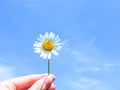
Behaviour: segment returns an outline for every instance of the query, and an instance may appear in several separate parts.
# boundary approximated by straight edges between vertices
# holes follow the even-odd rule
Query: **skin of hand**
[[[44,74],[37,74],[33,75],[30,75],[21,77],[8,80],[4,81],[0,83],[0,90],[55,90],[55,85],[53,83],[54,79],[55,81],[55,76],[51,74],[50,75]]]

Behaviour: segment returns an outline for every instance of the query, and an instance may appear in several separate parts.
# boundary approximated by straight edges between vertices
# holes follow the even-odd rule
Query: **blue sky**
[[[46,32],[53,32],[61,37],[61,41],[65,44],[60,52],[59,56],[53,56],[51,60],[51,73],[57,76],[55,83],[57,90],[113,90],[119,90],[120,76],[120,34],[120,0],[1,0],[0,3],[0,81],[10,78],[32,74],[41,73],[47,73],[47,60],[44,60],[38,56],[40,55],[33,53],[33,43],[36,41],[39,34],[43,34]]]

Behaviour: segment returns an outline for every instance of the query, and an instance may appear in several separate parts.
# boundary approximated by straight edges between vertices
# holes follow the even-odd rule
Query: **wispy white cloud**
[[[112,86],[108,86],[112,83],[108,83],[112,81],[108,80],[106,76],[109,76],[107,75],[111,74],[116,71],[116,68],[118,68],[116,62],[113,61],[115,60],[109,60],[110,56],[109,58],[103,53],[99,51],[99,50],[94,44],[96,40],[96,38],[94,38],[89,41],[90,42],[80,43],[85,45],[81,45],[81,47],[77,46],[77,43],[75,48],[73,48],[67,49],[70,51],[66,53],[70,54],[68,56],[68,60],[70,61],[63,61],[68,63],[70,68],[71,74],[69,72],[68,76],[65,77],[63,81],[65,85],[69,85],[66,87],[70,87],[71,89],[72,90],[113,90],[113,88]],[[102,78],[103,78],[105,79],[103,80]],[[104,76],[102,77],[100,76]],[[113,78],[112,76],[111,78]]]
[[[68,40],[64,43],[67,45],[63,45],[68,47],[64,47],[63,51],[65,52],[62,54],[65,54],[66,60],[64,60],[65,63],[67,59],[68,61],[69,59],[69,63],[66,63],[72,66],[74,70],[74,71],[79,72],[89,72],[87,71],[96,72],[112,71],[113,71],[117,68],[116,65],[117,65],[116,62],[112,62],[115,60],[110,60],[110,55],[109,57],[102,52],[96,47],[95,42],[97,41],[97,37],[95,37],[95,36],[90,39],[88,39],[84,37],[81,36],[82,39],[84,39],[84,41],[85,42],[79,41],[80,45],[76,44],[76,47],[72,48],[74,47],[71,48],[70,44],[70,40]],[[79,42],[75,42],[73,43],[77,43]],[[67,56],[69,57],[66,57]]]
[[[101,71],[101,68],[96,66],[83,66],[85,67],[81,67],[77,68],[77,67],[73,70],[78,73],[91,72],[97,72]]]
[[[69,78],[67,82],[63,82],[70,88],[72,89],[70,90],[112,90],[110,88],[104,85],[104,83],[99,80],[93,78],[81,77],[82,78],[75,79],[71,78],[70,80]]]
[[[85,42],[79,42],[81,43],[80,47],[76,45],[75,49],[74,47],[73,49],[75,50],[70,50],[69,56],[70,54],[72,58],[73,59],[71,65],[73,65],[73,67],[75,67],[78,69],[76,70],[85,71],[96,71],[94,72],[99,71],[110,71],[115,70],[117,64],[115,64],[117,63],[112,61],[115,61],[111,59],[110,61],[110,55],[109,57],[99,50],[95,45],[95,43],[97,39],[98,38],[94,37],[91,39],[85,40]],[[74,62],[74,65],[73,64]]]
[[[0,81],[5,80],[11,78],[15,76],[14,72],[14,68],[9,66],[4,65],[0,65]]]
[[[72,89],[78,90],[82,89],[83,90],[90,90],[91,87],[92,89],[92,90],[97,86],[100,82],[96,80],[87,78],[81,78],[75,81],[68,82],[69,86],[71,86]],[[92,88],[93,86],[94,88]]]
[[[96,72],[94,73],[101,72],[111,72],[115,70],[116,70],[117,66],[117,65],[110,63],[101,63],[103,64],[95,65],[87,65],[89,64],[81,66],[78,67],[78,66],[74,68],[74,71],[78,73],[91,72]]]

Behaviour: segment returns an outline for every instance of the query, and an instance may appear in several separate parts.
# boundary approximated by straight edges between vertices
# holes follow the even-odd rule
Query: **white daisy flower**
[[[44,59],[48,58],[46,59],[51,59],[52,54],[56,55],[60,54],[58,52],[60,51],[62,47],[62,43],[60,43],[60,39],[58,35],[56,36],[54,33],[50,32],[51,33],[46,32],[45,35],[41,35],[41,33],[38,38],[38,42],[37,40],[34,44],[34,52],[40,54],[40,57],[44,57],[42,58]]]

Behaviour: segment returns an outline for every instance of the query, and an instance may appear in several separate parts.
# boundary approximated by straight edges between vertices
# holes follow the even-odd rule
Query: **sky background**
[[[46,32],[54,32],[55,34],[60,36],[61,42],[63,42],[63,47],[60,52],[59,56],[53,56],[51,60],[51,73],[56,75],[56,79],[54,83],[56,84],[57,90],[119,90],[120,88],[120,28],[120,0],[0,0],[0,81],[15,77],[17,77],[32,74],[47,73],[47,60],[44,60],[38,56],[40,55],[34,53],[33,46],[34,42],[38,39],[39,34],[43,34]]]

